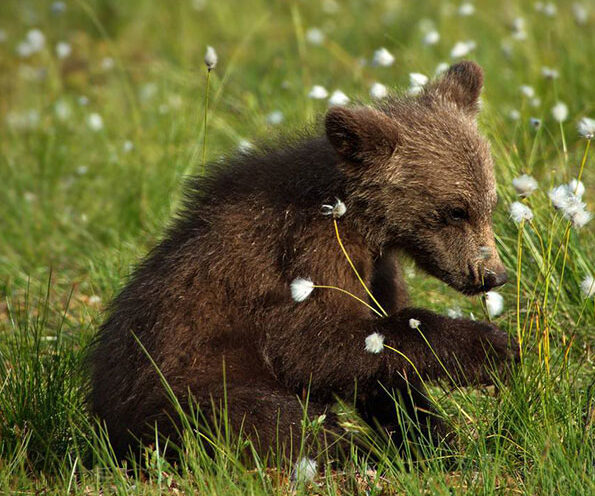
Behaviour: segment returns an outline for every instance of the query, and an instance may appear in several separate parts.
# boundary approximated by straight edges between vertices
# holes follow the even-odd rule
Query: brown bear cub
[[[490,382],[490,365],[515,361],[518,345],[503,331],[489,323],[442,316],[427,310],[408,307],[407,290],[395,255],[400,251],[410,255],[420,267],[465,294],[476,294],[505,283],[506,273],[495,248],[491,217],[497,198],[490,148],[478,132],[475,120],[483,81],[482,69],[473,62],[460,62],[416,96],[388,98],[379,106],[331,107],[325,119],[325,134],[236,156],[223,165],[212,165],[208,176],[194,178],[183,209],[158,246],[145,259],[112,304],[92,349],[91,409],[106,426],[117,456],[138,449],[138,441],[155,441],[155,425],[161,434],[176,438],[178,416],[165,389],[157,367],[184,408],[198,404],[206,418],[213,418],[225,398],[230,427],[247,435],[262,454],[279,445],[299,447],[304,391],[309,391],[308,415],[316,417],[326,412],[325,428],[331,432],[343,432],[330,410],[337,398],[354,405],[364,419],[385,433],[398,430],[394,401],[386,390],[413,398],[412,412],[427,412],[422,380],[450,379],[463,385]],[[389,316],[379,316],[362,303],[337,290],[314,288],[310,284],[337,286],[366,300],[366,294],[338,245],[329,205],[334,205],[341,239],[356,269]],[[442,430],[431,415],[426,415],[426,433]]]

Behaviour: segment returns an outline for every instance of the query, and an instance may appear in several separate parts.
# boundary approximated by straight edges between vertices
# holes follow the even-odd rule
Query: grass
[[[591,250],[595,242],[593,222],[576,231],[549,203],[547,190],[580,175],[588,188],[583,200],[592,205],[593,162],[575,128],[580,117],[594,115],[592,95],[593,9],[585,25],[577,25],[567,2],[560,2],[553,18],[535,9],[532,2],[476,2],[473,16],[459,17],[453,4],[443,2],[327,1],[168,2],[99,0],[68,1],[64,12],[44,1],[3,1],[0,26],[6,36],[0,47],[0,294],[0,493],[83,494],[285,494],[294,491],[311,494],[485,494],[592,494],[595,490],[594,302],[579,291],[582,279],[595,271]],[[472,39],[478,44],[470,56],[486,69],[481,125],[493,144],[501,201],[494,221],[500,253],[513,278],[501,291],[506,309],[494,322],[523,339],[523,361],[517,376],[498,391],[457,391],[447,395],[437,388],[435,393],[461,438],[461,448],[445,459],[442,452],[428,447],[419,461],[376,440],[377,464],[372,470],[354,454],[346,465],[318,474],[315,483],[294,488],[277,460],[267,469],[261,459],[244,460],[245,444],[226,438],[224,425],[215,439],[214,458],[206,455],[207,438],[190,435],[196,419],[188,419],[185,450],[176,467],[168,464],[158,443],[146,452],[146,471],[134,465],[125,472],[113,462],[107,442],[93,432],[93,422],[85,412],[83,352],[102,318],[102,311],[141,256],[156,242],[179,203],[184,176],[201,171],[207,121],[206,159],[214,161],[246,140],[299,128],[326,110],[327,103],[306,97],[314,83],[365,101],[373,81],[405,89],[410,71],[431,74],[457,41]],[[415,303],[443,312],[454,308],[484,318],[481,299],[467,299],[408,266],[407,275]],[[541,188],[524,201],[534,211],[534,219],[519,227],[510,220],[508,206],[517,199],[510,180],[524,172],[537,177]],[[20,57],[15,50],[30,28],[39,28],[45,34],[45,48],[29,57]],[[202,61],[207,43],[217,48],[220,63],[210,74],[208,122],[205,113],[206,69]],[[360,64],[383,45],[396,55],[396,64],[387,68]],[[562,125],[552,120],[551,109],[558,99],[568,104],[569,118]],[[517,15],[525,19],[526,40],[513,40],[510,25]],[[436,45],[424,46],[420,39],[430,23],[442,36]],[[307,31],[317,26],[327,35],[321,46],[308,42]],[[69,57],[58,60],[53,46],[67,40],[73,49]],[[519,85],[533,85],[540,105],[521,95]],[[94,132],[87,123],[91,113],[99,113],[104,127]],[[280,109],[285,120],[278,126],[267,123],[267,115]],[[553,80],[541,76],[542,66],[557,68],[560,77]],[[538,130],[529,125],[530,116],[543,119]],[[509,118],[510,109],[520,112],[518,121]]]

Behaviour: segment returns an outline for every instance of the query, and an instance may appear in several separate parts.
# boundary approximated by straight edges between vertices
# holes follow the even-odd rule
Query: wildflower
[[[70,117],[72,113],[71,107],[68,101],[60,100],[55,103],[54,108],[55,113],[57,118],[61,121],[67,121]]]
[[[448,70],[449,66],[449,64],[445,62],[440,62],[436,67],[435,72],[435,76],[438,76],[442,74]]]
[[[577,230],[585,226],[592,218],[592,214],[583,208],[574,212],[570,219],[573,225]]]
[[[583,183],[580,181],[576,179],[572,179],[568,184],[567,186],[569,191],[580,199],[581,199],[585,191],[585,187]]]
[[[584,116],[579,122],[577,127],[579,134],[583,137],[587,139],[592,139],[595,135],[595,119],[589,118]]]
[[[543,6],[542,13],[547,16],[550,17],[555,17],[557,13],[557,9],[556,5],[551,2],[549,2],[544,5]]]
[[[409,93],[413,95],[419,94],[422,90],[424,85],[428,82],[429,78],[425,75],[420,73],[409,73],[410,82]]]
[[[328,94],[328,92],[323,86],[319,85],[314,85],[310,91],[308,95],[310,98],[317,99],[323,99],[327,98]]]
[[[91,305],[97,305],[101,304],[101,298],[97,295],[93,295],[88,298],[88,303]]]
[[[279,110],[275,110],[273,111],[267,115],[266,120],[269,124],[276,125],[280,124],[284,120],[284,116],[283,113]]]
[[[520,119],[521,115],[519,111],[516,109],[511,109],[508,114],[508,116],[510,119],[515,121]]]
[[[112,70],[115,65],[114,59],[111,57],[104,57],[101,61],[101,69],[105,71],[107,71]]]
[[[331,95],[328,102],[330,106],[335,105],[346,105],[350,100],[348,96],[343,92],[340,90],[335,90]]]
[[[558,122],[563,122],[567,119],[568,115],[568,108],[566,104],[562,102],[557,102],[555,106],[552,109],[552,114],[554,119]]]
[[[512,183],[518,195],[522,197],[527,197],[538,188],[537,181],[531,176],[525,174],[513,179]]]
[[[460,41],[455,44],[451,50],[450,54],[451,58],[458,58],[463,57],[467,55],[476,48],[476,43],[472,40],[465,41]]]
[[[485,294],[486,307],[488,314],[490,318],[496,317],[502,313],[504,300],[502,296],[498,293],[494,291],[490,291]]]
[[[132,141],[128,140],[125,140],[122,147],[124,153],[128,153],[132,151],[134,149],[134,145]]]
[[[90,129],[96,132],[102,130],[103,128],[103,120],[100,114],[96,113],[91,113],[87,118],[87,123]]]
[[[541,119],[533,117],[531,117],[530,120],[530,124],[534,129],[538,129],[541,125]]]
[[[303,457],[296,462],[292,476],[292,478],[295,482],[300,483],[311,482],[314,478],[317,472],[317,462],[310,458]]]
[[[298,302],[302,302],[307,299],[314,289],[314,285],[312,281],[308,279],[300,278],[295,278],[290,285],[291,294],[294,301]]]
[[[462,16],[470,16],[474,14],[475,10],[474,4],[467,2],[461,4],[458,10],[459,15]]]
[[[83,95],[78,98],[78,102],[80,106],[84,106],[88,105],[89,102],[89,98]]]
[[[595,294],[595,280],[592,275],[588,275],[580,284],[581,291],[585,298],[592,298]]]
[[[384,336],[376,332],[375,332],[365,337],[365,351],[376,354],[380,353],[383,349],[384,345]]]
[[[252,143],[249,141],[245,139],[241,139],[238,144],[238,151],[241,153],[246,153],[250,151],[253,147]]]
[[[440,36],[439,32],[435,30],[431,30],[424,35],[423,40],[423,44],[428,45],[432,45],[436,44],[440,40]]]
[[[44,47],[45,43],[45,36],[41,30],[37,29],[32,29],[26,34],[26,39],[33,52],[33,53],[41,51]]]
[[[567,185],[561,185],[551,189],[548,195],[551,201],[555,208],[562,209],[566,204],[568,200],[569,194]]]
[[[382,84],[378,82],[376,82],[371,86],[370,93],[371,97],[376,99],[380,99],[384,98],[388,95],[388,91],[385,85]]]
[[[206,66],[208,70],[209,71],[213,70],[216,66],[218,61],[218,57],[216,52],[214,48],[211,46],[207,46],[206,53],[205,51],[204,61]]]
[[[572,4],[572,12],[576,23],[580,25],[586,25],[588,18],[588,12],[586,8],[580,3],[577,2]]]
[[[513,39],[521,41],[526,39],[527,35],[525,29],[525,19],[521,17],[516,17],[512,22],[512,35]]]
[[[330,14],[334,14],[338,12],[340,8],[339,4],[334,0],[323,0],[322,4],[322,8],[325,13]]]
[[[519,223],[526,221],[531,221],[533,218],[533,213],[531,209],[527,206],[522,203],[517,201],[512,203],[510,207],[510,215],[514,222]]]
[[[530,99],[535,97],[535,91],[533,87],[528,85],[521,85],[519,88],[521,92],[525,97]]]
[[[53,2],[50,8],[52,14],[57,15],[63,14],[66,10],[66,6],[65,2],[61,1],[57,1]]]
[[[79,175],[85,175],[88,171],[88,167],[84,165],[82,165],[77,167],[76,172]]]
[[[373,60],[373,64],[376,65],[386,67],[390,66],[395,62],[395,58],[386,48],[382,47],[374,52]]]
[[[323,32],[318,28],[315,27],[308,29],[305,35],[308,42],[314,45],[320,45],[324,42],[325,36]]]
[[[460,318],[463,316],[462,311],[459,307],[455,307],[447,310],[447,315],[448,317],[453,319]]]
[[[417,329],[421,324],[421,322],[417,319],[412,318],[410,319],[409,320],[409,327],[413,329]]]
[[[57,57],[60,59],[64,59],[68,57],[71,53],[72,49],[71,50],[71,45],[66,42],[62,41],[57,43],[55,48]]]
[[[321,210],[322,214],[326,216],[331,216],[336,219],[342,217],[346,212],[346,205],[340,200],[336,197],[336,202],[334,205],[330,205],[326,204],[322,205]]]
[[[559,76],[559,72],[555,69],[545,66],[544,65],[541,69],[541,73],[544,78],[553,80],[558,78]]]

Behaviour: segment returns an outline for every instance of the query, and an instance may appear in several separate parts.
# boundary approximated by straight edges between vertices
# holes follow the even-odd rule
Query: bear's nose
[[[504,267],[499,267],[496,271],[492,270],[486,270],[484,275],[483,284],[483,290],[488,291],[494,288],[502,285],[506,283],[508,279],[506,271]]]

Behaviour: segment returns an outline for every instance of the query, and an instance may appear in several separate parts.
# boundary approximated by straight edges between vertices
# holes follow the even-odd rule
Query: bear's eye
[[[467,212],[464,208],[458,207],[456,207],[449,210],[449,219],[453,222],[461,222],[467,220],[468,220],[469,217]]]

